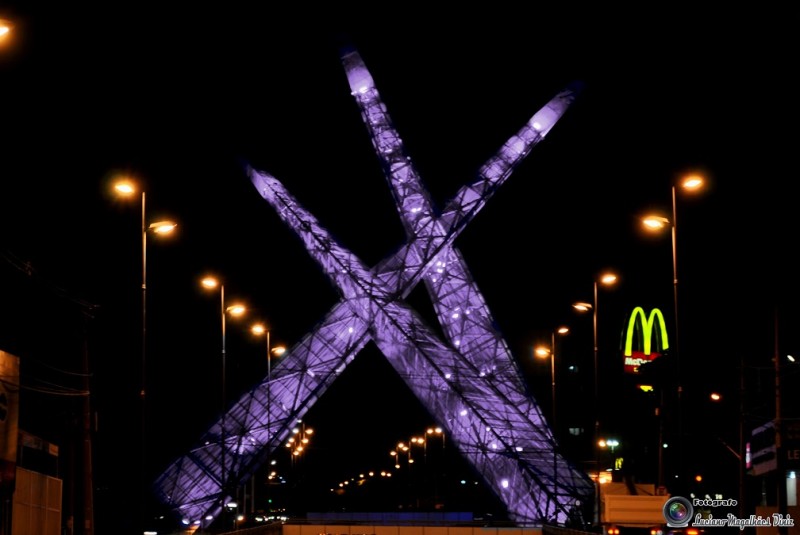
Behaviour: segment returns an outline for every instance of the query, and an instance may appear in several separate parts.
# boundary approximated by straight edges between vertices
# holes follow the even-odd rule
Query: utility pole
[[[92,439],[92,424],[90,386],[88,335],[86,324],[90,317],[84,313],[84,331],[82,353],[83,395],[82,422],[83,482],[83,531],[83,535],[93,535],[94,531],[93,488]]]

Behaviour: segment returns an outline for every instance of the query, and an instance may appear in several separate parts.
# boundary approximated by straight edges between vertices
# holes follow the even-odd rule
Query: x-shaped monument
[[[436,212],[360,56],[354,50],[342,56],[348,80],[382,164],[407,235],[407,244],[372,269],[338,243],[276,178],[262,171],[249,169],[250,178],[261,195],[302,239],[308,250],[341,293],[342,299],[278,364],[268,378],[239,399],[220,420],[203,435],[200,445],[171,464],[155,483],[156,494],[188,523],[208,526],[219,513],[234,489],[260,467],[271,452],[285,443],[297,422],[371,339],[467,459],[506,506],[510,519],[520,524],[554,521],[564,523],[595,490],[590,479],[558,454],[555,439],[532,396],[459,251],[454,246],[454,240],[534,146],[549,132],[575,98],[575,88],[564,89],[541,109],[482,166],[474,183],[461,188],[440,213]],[[442,340],[404,300],[423,278],[446,339]]]

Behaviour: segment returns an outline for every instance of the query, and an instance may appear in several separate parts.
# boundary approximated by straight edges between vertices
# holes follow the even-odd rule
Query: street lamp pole
[[[268,433],[266,455],[267,475],[267,491],[274,476],[271,467],[274,462],[269,460],[274,447],[272,440],[274,435],[271,429],[272,422],[271,417],[272,406],[271,379],[271,365],[272,355],[274,354],[278,357],[284,354],[286,350],[285,346],[279,345],[272,348],[271,341],[271,332],[264,323],[256,323],[251,326],[251,333],[257,336],[264,335],[266,339],[267,353],[267,430]],[[256,509],[255,504],[255,478],[251,479],[251,493],[250,497],[251,511],[254,513]],[[267,497],[268,517],[270,512],[269,508],[269,497]],[[292,454],[292,464],[294,461],[295,451]],[[314,430],[308,430],[309,435]],[[293,442],[294,438],[289,441]]]
[[[552,420],[552,424],[554,439],[556,434],[556,388],[555,365],[555,337],[556,333],[554,330],[551,334],[551,349],[550,353],[551,377],[551,398]]]
[[[680,358],[680,330],[678,298],[677,239],[677,188],[674,183],[671,187],[671,221],[663,216],[651,215],[642,219],[646,229],[659,230],[670,224],[673,280],[674,344],[673,342],[676,391],[676,417],[678,470],[682,467],[683,434],[682,427],[682,395],[683,391]],[[697,174],[691,174],[684,177],[679,183],[681,190],[689,192],[695,192],[702,189],[705,183],[704,178]],[[662,451],[663,444],[659,443],[659,472],[663,471]],[[663,414],[658,416],[663,420]],[[663,394],[661,404],[663,408]]]
[[[142,499],[141,510],[142,516],[141,521],[145,523],[144,514],[144,501],[146,470],[146,455],[147,407],[146,403],[147,387],[147,371],[146,366],[147,356],[146,334],[147,250],[147,234],[149,230],[159,234],[167,234],[173,231],[177,225],[172,221],[161,221],[148,225],[146,214],[146,192],[141,190],[141,215],[140,219],[141,243],[141,333],[140,378],[140,390],[139,394],[141,415],[140,428],[140,470]],[[130,197],[136,192],[137,186],[130,180],[124,179],[117,181],[114,185],[114,189],[119,196]]]
[[[676,186],[672,185],[671,190],[672,212],[671,237],[673,278],[673,303],[675,334],[674,338],[675,354],[675,362],[677,386],[677,394],[680,407],[680,402],[682,395],[679,352],[678,289],[677,254],[677,217],[676,194]],[[680,410],[678,418],[680,419]]]
[[[142,527],[146,528],[145,497],[147,445],[147,429],[146,425],[147,415],[146,392],[147,392],[146,375],[146,323],[147,251],[146,199],[145,190],[141,191],[141,272],[142,276],[141,293],[141,321],[140,392],[141,420],[140,424],[141,448],[141,465],[140,469],[141,477],[141,517]]]
[[[226,454],[227,397],[226,360],[226,317],[228,313],[238,316],[244,313],[246,309],[243,305],[237,304],[226,306],[224,285],[214,277],[207,277],[201,280],[202,286],[207,289],[213,289],[219,286],[220,296],[221,338],[221,407],[220,454],[221,475],[220,480],[220,499],[224,502],[227,483],[226,464],[225,454]],[[223,507],[227,504],[221,503]]]
[[[597,523],[600,524],[601,512],[600,481],[600,466],[599,451],[597,445],[599,438],[600,419],[599,376],[599,360],[598,355],[599,351],[598,340],[598,288],[599,284],[608,285],[612,285],[617,281],[617,276],[612,273],[605,273],[593,281],[593,303],[578,302],[572,306],[579,311],[584,312],[592,309],[593,342],[594,392],[595,410],[594,433],[592,447],[594,450],[594,459],[596,474],[596,505]]]
[[[251,328],[251,332],[258,336],[265,334],[267,351],[267,422],[268,442],[266,455],[268,470],[269,471],[270,462],[269,461],[272,448],[271,411],[271,357],[273,350],[271,346],[270,330],[263,323],[256,323]],[[251,493],[251,508],[254,513],[255,510],[254,487]],[[275,350],[276,354],[280,354],[278,350],[282,350],[282,346],[278,346]],[[267,486],[271,480],[270,473],[268,472]]]
[[[558,483],[557,449],[556,446],[557,442],[556,409],[556,378],[555,374],[556,330],[551,333],[551,349],[550,354],[551,376],[551,394],[552,400],[551,404],[552,412],[553,453],[553,496],[554,504],[557,503]],[[558,515],[558,511],[554,507],[554,517],[557,524]],[[557,331],[561,332],[567,328],[562,328]]]
[[[272,396],[271,391],[271,356],[270,331],[268,328],[266,332],[267,358],[267,382],[268,386],[267,393],[268,398],[267,401],[267,430],[268,434],[267,457],[267,468],[269,472],[271,470],[269,462],[272,447],[271,442],[272,433],[271,426],[271,400]],[[255,485],[253,485],[251,495],[251,512],[255,515],[255,499],[254,495],[255,491]],[[270,480],[268,478],[267,484],[268,486]],[[266,498],[269,500],[269,492]],[[267,511],[268,517],[270,511]],[[269,491],[269,487],[266,488]]]
[[[142,289],[141,300],[141,377],[140,399],[141,405],[141,429],[142,451],[142,473],[144,474],[146,451],[145,452],[146,436],[146,392],[147,388],[146,381],[146,299],[147,277],[147,235],[146,212],[146,196],[145,191],[141,191],[141,257],[142,263],[141,268],[142,278],[141,291]]]
[[[596,500],[597,524],[601,526],[601,492],[599,450],[597,444],[599,437],[600,418],[599,401],[599,370],[598,347],[597,313],[598,307],[598,284],[596,279],[593,284],[593,305],[592,309],[593,317],[593,352],[594,384],[595,416],[593,442],[592,446],[595,452],[596,488]]]
[[[677,406],[677,425],[678,435],[677,439],[678,459],[677,467],[681,470],[682,464],[683,443],[682,420],[682,385],[680,359],[680,350],[678,300],[677,243],[677,213],[676,188],[674,184],[671,187],[672,215],[671,234],[673,282],[674,339]],[[659,457],[661,464],[658,471],[663,471],[663,458]],[[659,443],[659,455],[662,456],[663,444]],[[681,481],[683,484],[683,477]]]
[[[556,377],[555,370],[556,348],[556,334],[566,335],[569,331],[568,327],[563,326],[551,332],[550,346],[548,350],[540,347],[535,349],[536,355],[544,358],[549,356],[550,364],[551,386],[551,425],[553,437],[553,495],[555,501],[558,490],[557,444],[556,405]],[[558,511],[554,509],[554,516],[557,520]]]
[[[225,457],[226,449],[226,395],[226,313],[224,293],[224,284],[220,284],[221,325],[221,401],[221,438],[220,442],[221,448],[221,498],[225,500],[226,472],[226,461]]]

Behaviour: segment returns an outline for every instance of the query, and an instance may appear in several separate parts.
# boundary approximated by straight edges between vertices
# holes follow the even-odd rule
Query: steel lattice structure
[[[188,522],[207,526],[219,513],[232,492],[261,466],[269,454],[284,444],[295,425],[371,339],[447,434],[453,443],[507,507],[510,519],[520,524],[555,521],[563,524],[594,491],[592,480],[558,454],[554,437],[525,383],[519,369],[459,251],[454,246],[454,240],[534,146],[547,134],[574,100],[575,88],[566,88],[546,104],[482,166],[475,181],[461,188],[440,212],[435,209],[395,129],[370,74],[358,53],[352,50],[342,57],[348,81],[388,180],[408,239],[406,244],[372,269],[338,243],[274,176],[251,168],[248,175],[260,194],[299,237],[342,296],[321,322],[283,357],[270,376],[239,399],[220,420],[205,433],[197,447],[171,464],[155,483],[156,495]],[[440,338],[404,300],[423,279],[446,338]]]

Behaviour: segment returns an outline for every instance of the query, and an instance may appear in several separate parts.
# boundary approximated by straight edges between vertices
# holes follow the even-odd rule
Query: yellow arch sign
[[[648,317],[642,307],[636,307],[632,312],[629,320],[625,339],[624,356],[628,357],[632,355],[633,351],[633,341],[636,330],[637,322],[639,322],[641,330],[642,353],[645,355],[651,355],[653,347],[653,333],[656,332],[658,342],[662,351],[668,349],[669,345],[666,326],[663,314],[658,308],[652,309]],[[654,331],[656,320],[658,321],[658,331]]]

